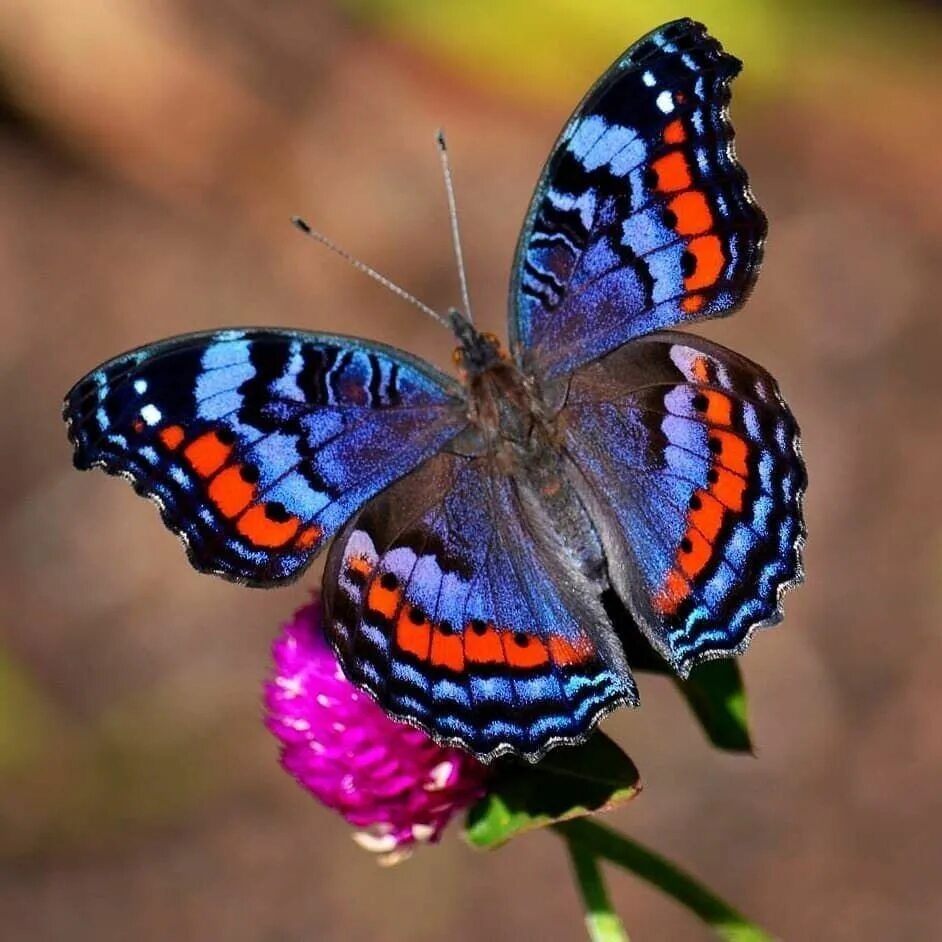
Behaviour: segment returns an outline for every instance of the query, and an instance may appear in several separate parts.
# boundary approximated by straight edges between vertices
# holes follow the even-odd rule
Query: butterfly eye
[[[463,364],[463,351],[461,347],[456,347],[452,353],[452,360],[453,364],[457,367],[461,367]]]

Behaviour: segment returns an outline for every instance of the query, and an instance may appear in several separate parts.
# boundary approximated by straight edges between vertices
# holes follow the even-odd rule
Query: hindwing
[[[802,578],[801,556],[804,534],[801,500],[806,481],[796,423],[770,375],[758,365],[719,345],[686,334],[663,332],[641,338],[576,372],[570,379],[566,404],[559,417],[560,434],[605,543],[611,582],[657,650],[684,676],[697,661],[740,652],[755,628],[781,619],[781,595]]]
[[[348,677],[367,689],[390,714],[424,729],[439,741],[457,744],[488,760],[509,751],[535,762],[552,745],[581,741],[603,715],[622,703],[637,703],[636,690],[622,652],[596,592],[579,570],[536,532],[539,525],[522,506],[513,480],[496,470],[489,457],[468,458],[444,452],[376,498],[351,520],[331,548],[324,582],[327,631]]]

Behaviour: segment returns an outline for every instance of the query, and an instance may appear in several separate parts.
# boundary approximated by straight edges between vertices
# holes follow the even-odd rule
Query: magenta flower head
[[[313,603],[299,610],[273,643],[274,677],[265,686],[266,726],[281,741],[281,764],[302,786],[360,830],[354,837],[361,846],[381,854],[382,863],[393,863],[408,855],[415,843],[437,842],[451,817],[484,795],[488,768],[464,751],[438,746],[424,732],[390,719],[370,697],[347,680],[322,632],[322,615],[319,597]]]

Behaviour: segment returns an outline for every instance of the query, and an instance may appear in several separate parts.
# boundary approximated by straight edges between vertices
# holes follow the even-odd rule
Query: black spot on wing
[[[272,384],[284,376],[287,371],[291,356],[291,346],[286,343],[264,343],[256,340],[249,346],[249,360],[255,373],[238,388],[243,397],[243,403],[239,417],[242,422],[253,426],[263,432],[268,432],[284,429],[285,417],[282,410],[272,407],[273,399]]]
[[[382,377],[381,365],[378,358],[375,354],[370,353],[368,356],[369,370],[369,381],[368,385],[369,393],[369,402],[372,407],[376,408],[382,405],[380,384]]]
[[[397,407],[401,402],[401,395],[398,388],[399,364],[391,361],[388,379],[386,386],[385,396],[387,404],[391,407]]]
[[[331,344],[321,346],[306,346],[303,351],[303,365],[296,382],[310,406],[323,406],[332,402],[328,378],[336,363],[339,355],[339,348]]]

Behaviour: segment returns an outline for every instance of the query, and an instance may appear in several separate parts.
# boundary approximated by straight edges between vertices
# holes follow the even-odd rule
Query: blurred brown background
[[[503,333],[509,264],[519,225],[546,151],[575,101],[618,52],[646,30],[679,14],[698,15],[746,65],[734,106],[740,152],[772,225],[764,274],[745,312],[702,329],[774,371],[802,424],[809,471],[807,584],[788,598],[786,624],[760,636],[745,660],[758,758],[729,757],[709,749],[668,682],[643,678],[644,710],[613,716],[605,726],[634,756],[647,787],[611,822],[675,858],[784,939],[937,939],[942,918],[942,788],[939,475],[942,468],[939,276],[942,23],[936,3],[673,2],[474,2],[187,0],[8,0],[0,5],[0,378],[4,459],[0,468],[0,935],[44,940],[396,940],[581,938],[581,915],[562,848],[551,834],[529,836],[487,857],[466,849],[456,836],[387,872],[351,842],[347,825],[312,800],[276,767],[276,746],[260,724],[259,698],[273,632],[316,582],[264,594],[194,574],[152,508],[115,479],[74,473],[58,410],[65,389],[100,360],[151,339],[195,328],[250,323],[365,333],[447,365],[452,342],[435,326],[292,231],[286,219],[297,211],[439,309],[458,299],[433,133],[440,124],[449,132],[475,307],[484,326]],[[610,887],[635,940],[707,938],[689,915],[627,875],[611,872]]]

